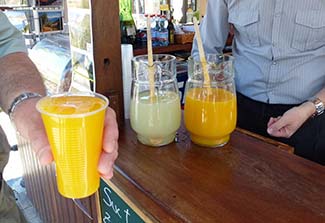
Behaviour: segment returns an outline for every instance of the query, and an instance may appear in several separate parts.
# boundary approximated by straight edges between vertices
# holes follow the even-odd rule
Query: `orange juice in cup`
[[[37,109],[41,113],[42,117],[56,165],[58,191],[64,196],[70,198],[81,198],[86,197],[94,193],[99,188],[100,176],[97,170],[99,158],[102,148],[102,136],[104,124],[105,111],[108,105],[108,101],[106,97],[96,93],[92,93],[72,94],[69,93],[45,97],[38,102]]]

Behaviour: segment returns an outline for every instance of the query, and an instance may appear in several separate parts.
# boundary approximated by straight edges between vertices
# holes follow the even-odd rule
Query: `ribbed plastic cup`
[[[68,198],[82,198],[90,195],[97,191],[99,187],[100,177],[97,167],[102,147],[102,137],[104,125],[105,112],[108,105],[108,100],[105,96],[95,93],[67,93],[44,97],[37,103],[36,108],[41,114],[55,161],[56,167],[58,189],[61,195]]]

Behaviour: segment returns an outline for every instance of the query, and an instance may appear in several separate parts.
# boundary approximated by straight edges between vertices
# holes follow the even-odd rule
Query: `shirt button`
[[[276,13],[275,16],[276,17],[280,17],[281,14],[280,13]]]
[[[272,65],[276,65],[278,63],[274,61],[273,60]]]

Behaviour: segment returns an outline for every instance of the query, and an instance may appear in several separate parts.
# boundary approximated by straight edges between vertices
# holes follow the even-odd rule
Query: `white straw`
[[[204,50],[202,41],[199,28],[196,17],[193,17],[194,26],[196,35],[196,39],[198,47],[200,60],[202,65],[203,72],[204,78],[204,85],[206,86],[210,86],[210,79],[208,71],[207,63]]]

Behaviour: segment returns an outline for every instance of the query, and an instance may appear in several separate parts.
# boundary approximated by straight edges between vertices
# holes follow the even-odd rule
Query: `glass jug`
[[[176,59],[174,56],[165,54],[154,54],[153,59],[154,63],[153,67],[154,73],[154,91],[152,95],[150,89],[150,85],[148,73],[148,55],[142,55],[134,57],[132,61],[132,67],[133,71],[131,91],[130,114],[130,120],[132,129],[137,133],[137,137],[140,142],[146,145],[153,146],[162,146],[171,143],[174,139],[177,131],[180,126],[181,116],[180,99],[176,77]]]
[[[236,91],[235,89],[233,63],[233,57],[228,55],[207,55],[207,69],[210,80],[210,85],[206,85],[204,82],[203,68],[201,62],[193,59],[193,58],[188,61],[189,78],[186,85],[185,94],[184,120],[186,128],[190,134],[192,142],[199,145],[209,147],[217,147],[225,145],[230,140],[230,135],[236,127],[237,114]]]

